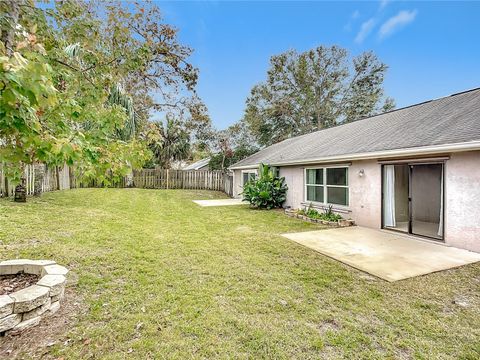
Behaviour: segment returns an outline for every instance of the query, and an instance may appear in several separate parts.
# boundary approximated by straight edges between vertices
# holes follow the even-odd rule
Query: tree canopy
[[[393,100],[384,96],[383,82],[387,67],[373,52],[367,52],[351,58],[346,50],[337,46],[328,47],[320,46],[314,49],[299,54],[295,49],[272,57],[266,81],[254,86],[246,102],[246,108],[243,120],[259,144],[266,146],[294,136],[333,126],[392,109],[394,105]]]
[[[190,140],[187,131],[183,128],[179,122],[169,118],[165,124],[157,122],[154,122],[149,125],[149,129],[146,140],[149,147],[153,154],[153,157],[148,165],[152,167],[170,168],[173,161],[177,161],[186,160],[190,154]]]
[[[244,122],[237,122],[226,129],[221,131],[217,131],[214,137],[215,140],[212,146],[215,152],[211,157],[209,164],[209,167],[214,170],[224,170],[235,163],[249,156],[258,151],[258,147],[255,142]]]
[[[175,118],[177,127],[190,130],[192,138],[201,140],[203,135],[199,129],[210,122],[206,108],[195,92],[199,72],[188,60],[193,50],[178,41],[177,30],[163,21],[159,8],[154,4],[147,2],[128,4],[74,0],[55,2],[40,7],[30,0],[0,2],[0,159],[7,171],[7,176],[14,182],[19,182],[24,165],[40,161],[48,165],[73,164],[80,175],[104,181],[123,175],[132,167],[141,167],[151,155],[146,133],[150,131],[149,118],[155,113],[169,119]]]

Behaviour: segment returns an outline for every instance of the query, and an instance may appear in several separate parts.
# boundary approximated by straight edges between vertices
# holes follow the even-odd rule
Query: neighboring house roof
[[[204,167],[208,166],[209,162],[210,162],[210,158],[208,157],[209,158],[205,158],[191,164],[190,164],[182,169],[185,170],[198,170]]]
[[[177,170],[181,170],[182,169],[186,166],[187,166],[187,162],[183,161],[184,160],[181,160],[177,161],[173,161],[171,164],[171,169]]]
[[[268,147],[232,165],[230,169],[240,169],[256,166],[261,163],[272,165],[284,165],[305,164],[323,161],[341,161],[420,154],[431,154],[450,151],[475,150],[480,150],[480,88],[479,88],[410,106],[341,125],[288,139]]]

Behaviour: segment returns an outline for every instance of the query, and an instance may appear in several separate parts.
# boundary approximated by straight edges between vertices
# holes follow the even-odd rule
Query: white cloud
[[[370,18],[370,19],[362,23],[360,29],[355,38],[355,42],[359,44],[363,42],[373,29],[375,25],[375,20],[374,18]]]
[[[382,39],[390,35],[396,31],[400,28],[414,21],[417,14],[417,10],[408,11],[406,10],[402,10],[396,15],[388,19],[380,28],[379,33],[379,37]]]
[[[385,8],[388,4],[391,1],[389,0],[380,0],[380,2],[379,9],[381,10]]]
[[[360,17],[360,13],[359,10],[355,10],[351,15],[349,20],[348,23],[344,25],[344,30],[348,32],[350,32],[352,28],[352,23],[353,23]]]

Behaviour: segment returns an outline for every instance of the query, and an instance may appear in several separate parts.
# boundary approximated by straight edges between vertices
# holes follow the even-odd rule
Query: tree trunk
[[[55,166],[56,180],[56,190],[61,190],[60,185],[60,180],[59,167],[57,166]]]
[[[26,168],[24,163],[22,161],[21,166],[21,173],[20,184],[19,184],[15,186],[14,195],[14,201],[17,202],[26,202],[26,185],[25,187],[26,180],[24,176],[25,176],[25,172]]]
[[[225,156],[226,158],[225,153],[223,153],[221,166],[221,170],[224,171],[225,158]]]
[[[4,180],[5,196],[8,197],[9,197],[9,184],[7,176],[6,178],[5,176]]]
[[[1,32],[1,40],[4,44],[6,49],[7,56],[12,56],[14,47],[15,27],[18,23],[20,11],[20,5],[24,2],[19,0],[7,0],[6,3],[8,8],[7,12],[7,16],[9,24],[6,29]]]

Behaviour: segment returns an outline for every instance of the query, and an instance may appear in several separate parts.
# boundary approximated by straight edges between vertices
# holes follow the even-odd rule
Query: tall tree
[[[198,70],[188,60],[193,50],[178,41],[178,30],[165,22],[158,6],[150,1],[134,2],[130,4],[123,4],[116,1],[95,2],[79,0],[67,0],[55,4],[53,11],[48,12],[49,18],[54,25],[57,41],[63,42],[63,46],[77,43],[81,45],[83,66],[75,66],[91,78],[105,72],[109,75],[111,84],[106,84],[108,89],[114,82],[121,81],[121,87],[132,98],[138,125],[137,132],[141,132],[141,127],[146,124],[153,112],[163,113],[186,121],[195,118],[203,104],[196,94],[195,89],[198,77]],[[55,58],[62,65],[62,58]],[[67,66],[72,64],[67,60]]]
[[[75,150],[74,133],[63,116],[52,116],[50,111],[57,108],[59,104],[57,90],[55,86],[55,74],[48,62],[47,52],[36,31],[46,27],[45,21],[37,18],[35,9],[30,1],[6,1],[0,3],[0,26],[1,33],[0,54],[0,162],[3,166],[7,177],[16,187],[16,199],[20,198],[17,194],[22,193],[20,183],[25,164],[30,164],[36,161],[43,161],[53,163],[63,160],[69,162],[73,159]]]
[[[113,177],[124,175],[132,167],[141,166],[149,152],[139,137],[148,123],[148,119],[152,111],[167,112],[170,119],[176,116],[185,120],[199,119],[206,111],[195,93],[198,72],[187,60],[192,50],[179,43],[176,29],[164,23],[157,6],[148,2],[126,4],[70,0],[55,2],[49,7],[37,7],[32,0],[0,2],[0,96],[0,162],[4,163],[9,179],[18,184],[25,164],[43,162],[49,165],[73,164],[82,176],[107,182]]]
[[[258,151],[258,147],[244,122],[237,122],[224,130],[216,131],[212,143],[213,154],[209,163],[210,168],[216,170],[225,170],[231,165],[249,156]]]
[[[179,161],[187,159],[190,153],[190,139],[189,135],[180,122],[173,119],[167,119],[166,123],[156,122],[150,124],[149,129],[146,134],[146,138],[149,143],[149,147],[153,154],[154,165],[164,168],[171,168],[172,162]]]
[[[392,99],[384,97],[383,82],[387,66],[378,60],[375,54],[369,51],[351,59],[346,50],[337,46],[327,47],[321,46],[302,53],[291,50],[271,58],[266,81],[253,87],[246,103],[244,120],[260,145],[269,145],[287,138],[359,119],[395,107]]]

